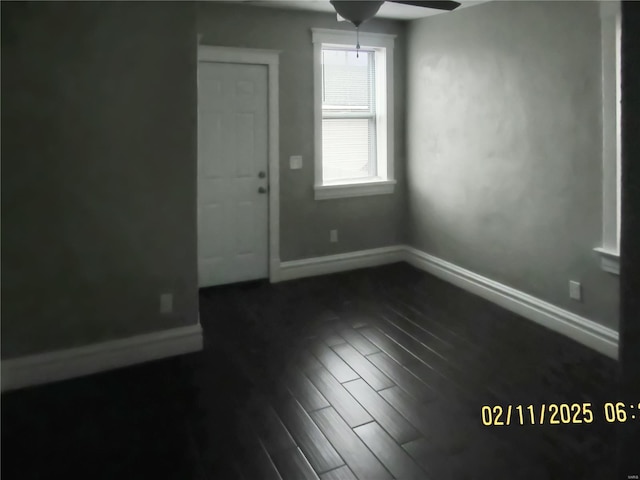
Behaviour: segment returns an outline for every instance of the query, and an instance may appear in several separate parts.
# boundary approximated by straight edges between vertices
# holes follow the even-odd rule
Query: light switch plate
[[[576,300],[580,301],[581,299],[581,285],[579,282],[575,281],[570,281],[569,284],[569,288],[570,298]]]
[[[290,169],[301,169],[302,167],[302,156],[298,155],[294,155],[296,156],[290,156]]]
[[[170,293],[164,293],[160,295],[160,314],[169,314],[173,312],[173,295]]]

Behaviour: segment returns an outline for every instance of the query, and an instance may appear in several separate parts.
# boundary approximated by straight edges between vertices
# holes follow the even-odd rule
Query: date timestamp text
[[[481,408],[481,415],[483,426],[533,425],[589,424],[601,419],[608,423],[623,423],[640,419],[640,403],[634,404],[627,404],[623,402],[608,402],[603,404],[601,408],[594,408],[591,403],[555,404],[555,403],[535,405],[499,405],[489,406],[484,404]]]

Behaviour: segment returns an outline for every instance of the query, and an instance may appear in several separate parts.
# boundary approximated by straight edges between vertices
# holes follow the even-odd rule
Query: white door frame
[[[268,248],[269,254],[269,280],[273,282],[277,281],[280,263],[279,250],[280,239],[279,232],[280,222],[279,199],[280,188],[279,183],[279,57],[279,51],[270,50],[198,45],[198,69],[200,62],[216,62],[261,65],[266,65],[268,69],[268,163],[268,174],[269,186],[268,190],[269,206],[268,216],[269,220],[269,244]]]

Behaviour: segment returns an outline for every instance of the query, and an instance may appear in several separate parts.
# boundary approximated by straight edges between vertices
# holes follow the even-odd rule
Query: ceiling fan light
[[[374,1],[362,0],[358,1],[346,0],[329,0],[338,14],[352,23],[357,27],[364,22],[374,17],[380,8],[384,1]]]

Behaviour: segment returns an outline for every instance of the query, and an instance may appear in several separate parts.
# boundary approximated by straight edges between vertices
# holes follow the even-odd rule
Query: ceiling
[[[336,13],[328,0],[226,0],[226,3],[240,3],[253,6],[315,11],[319,12]],[[445,11],[388,2],[385,2],[381,7],[375,17],[400,20],[411,20],[444,13],[450,13]],[[490,0],[457,0],[462,4],[457,10],[468,7],[484,3]]]

